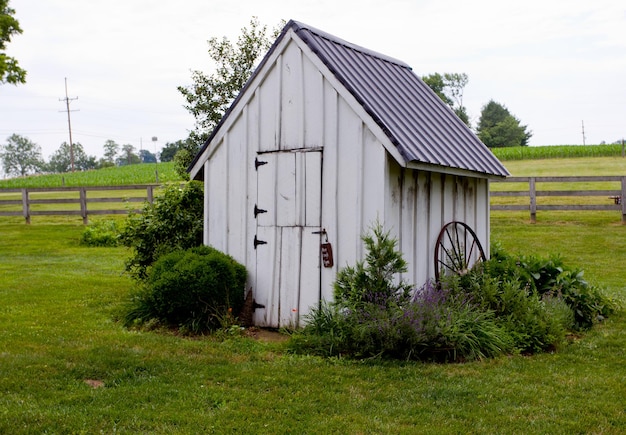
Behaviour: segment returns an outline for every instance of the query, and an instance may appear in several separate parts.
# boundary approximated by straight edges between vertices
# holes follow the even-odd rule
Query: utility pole
[[[582,122],[582,133],[583,145],[585,145],[586,140],[584,126],[584,119]]]
[[[157,144],[158,138],[155,136],[153,136],[152,139],[153,145],[154,143],[155,155],[155,175],[157,185],[159,183],[158,170],[158,165],[157,148]]]
[[[61,101],[65,101],[66,105],[66,109],[68,122],[69,135],[70,153],[71,168],[71,172],[74,172],[74,152],[73,147],[72,134],[70,114],[71,110],[70,109],[70,101],[77,100],[79,97],[71,98],[71,100],[68,96],[67,85],[67,78],[65,78],[65,98],[58,100]]]

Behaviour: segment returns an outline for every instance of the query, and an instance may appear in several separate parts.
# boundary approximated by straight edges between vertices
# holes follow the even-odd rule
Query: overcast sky
[[[177,2],[149,0],[9,0],[23,31],[9,44],[7,54],[16,57],[28,73],[26,85],[0,85],[0,144],[13,133],[24,135],[41,146],[46,159],[68,138],[64,81],[67,77],[69,98],[79,97],[70,103],[73,140],[82,144],[88,154],[101,157],[106,139],[154,151],[168,142],[185,139],[195,120],[183,107],[184,101],[176,86],[191,84],[192,69],[211,73],[206,40],[223,35],[235,40],[254,15],[271,29],[282,20],[294,19],[360,45],[407,62],[419,76],[437,72],[465,72],[470,78],[463,98],[474,127],[478,121],[482,106],[492,99],[504,105],[534,133],[529,145],[583,144],[582,122],[587,144],[613,142],[626,136],[626,0],[473,0],[219,0],[181,0]]]

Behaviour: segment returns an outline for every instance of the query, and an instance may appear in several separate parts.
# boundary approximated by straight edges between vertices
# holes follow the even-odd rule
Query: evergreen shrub
[[[150,270],[140,290],[133,296],[124,317],[126,326],[154,323],[179,328],[196,334],[220,328],[225,317],[237,316],[243,306],[246,277],[246,268],[231,257],[211,247],[202,246],[185,250],[178,250],[160,257]]]

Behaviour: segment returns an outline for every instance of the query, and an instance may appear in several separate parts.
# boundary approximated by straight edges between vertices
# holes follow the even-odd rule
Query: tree
[[[103,146],[104,150],[104,161],[111,164],[114,164],[120,147],[115,141],[109,139],[105,142]]]
[[[4,83],[17,84],[26,82],[26,71],[21,68],[15,58],[6,55],[6,45],[10,42],[13,35],[22,33],[19,23],[13,16],[16,11],[8,6],[8,0],[0,0],[0,83]]]
[[[195,129],[190,133],[189,140],[195,144],[195,150],[199,149],[219,122],[237,95],[251,75],[260,56],[268,50],[271,44],[267,34],[267,27],[260,25],[257,18],[253,17],[250,21],[248,29],[244,27],[235,45],[225,37],[221,39],[214,37],[208,40],[209,47],[208,52],[209,56],[217,65],[216,71],[209,75],[197,70],[192,72],[193,85],[187,86],[179,86],[178,89],[185,99],[187,103],[184,107],[195,117]],[[189,164],[196,154],[190,152]]]
[[[141,149],[139,153],[139,158],[141,163],[156,163],[157,161],[157,156],[149,151],[144,149]]]
[[[54,152],[50,158],[47,168],[50,172],[61,173],[69,172],[72,168],[71,161],[71,153],[70,146],[67,142],[63,142],[57,151]],[[77,170],[85,170],[94,169],[98,166],[95,156],[88,156],[85,152],[81,144],[77,142],[73,144],[74,168]]]
[[[196,144],[188,139],[184,140],[179,140],[175,142],[169,142],[161,149],[160,158],[160,162],[169,162],[173,160],[177,152],[182,149],[188,149],[197,152]]]
[[[126,144],[122,146],[122,156],[117,159],[116,163],[120,166],[128,165],[133,164],[137,164],[141,162],[139,156],[135,152],[135,147],[130,144]]]
[[[464,88],[467,84],[469,79],[466,73],[445,73],[442,75],[438,73],[434,73],[427,76],[423,76],[422,79],[446,104],[452,108],[455,113],[465,124],[469,126],[469,117],[466,109],[463,103],[463,96]]]
[[[3,167],[5,173],[14,175],[25,176],[31,173],[36,173],[41,172],[44,165],[40,146],[34,143],[27,138],[13,133],[8,139],[5,145],[0,146],[0,159],[2,159]]]
[[[478,136],[482,142],[490,148],[499,147],[526,146],[533,132],[527,131],[527,125],[521,125],[519,119],[512,115],[506,107],[492,100],[490,100],[482,109],[477,129]]]

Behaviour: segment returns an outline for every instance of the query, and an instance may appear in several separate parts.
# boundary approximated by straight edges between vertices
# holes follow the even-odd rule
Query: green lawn
[[[623,311],[553,353],[530,356],[512,356],[461,364],[436,364],[326,359],[288,354],[284,343],[236,337],[221,341],[207,337],[186,338],[170,333],[128,331],[113,319],[132,283],[121,273],[127,253],[124,248],[83,248],[77,243],[84,226],[61,218],[46,218],[45,222],[29,225],[0,218],[0,414],[0,433],[15,434],[64,433],[184,433],[323,433],[370,434],[389,433],[424,434],[469,433],[585,433],[626,434],[626,315]],[[500,212],[492,214],[492,234],[507,250],[542,255],[561,253],[569,263],[584,267],[588,280],[604,286],[609,295],[626,301],[626,269],[619,265],[626,257],[626,226],[619,225],[613,215],[588,212],[565,215],[551,214],[536,225],[529,225],[525,214]]]

